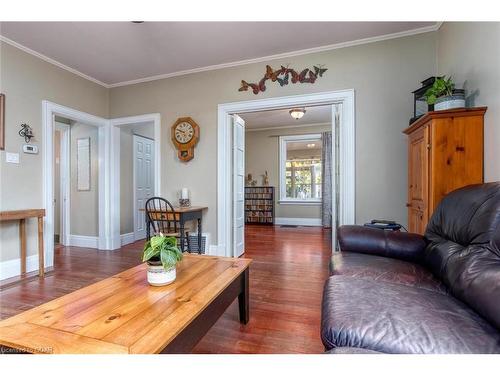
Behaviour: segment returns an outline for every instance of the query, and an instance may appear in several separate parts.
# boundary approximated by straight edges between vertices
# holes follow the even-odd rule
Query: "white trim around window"
[[[280,194],[278,204],[285,204],[316,205],[320,205],[322,201],[321,199],[298,199],[290,198],[286,197],[286,183],[285,179],[286,173],[287,150],[286,148],[287,142],[294,141],[298,142],[301,141],[316,141],[321,142],[321,134],[317,133],[317,134],[294,135],[280,136],[279,139],[279,184]]]

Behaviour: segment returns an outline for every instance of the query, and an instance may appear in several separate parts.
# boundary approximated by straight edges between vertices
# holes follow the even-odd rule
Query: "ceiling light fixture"
[[[294,108],[289,111],[290,115],[295,119],[298,120],[303,117],[306,111],[305,109],[301,108]]]
[[[315,144],[313,143],[307,144],[307,147],[310,148],[314,148],[315,146]]]

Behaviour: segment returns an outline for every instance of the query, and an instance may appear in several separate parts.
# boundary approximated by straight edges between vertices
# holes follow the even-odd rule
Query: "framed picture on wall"
[[[4,94],[0,94],[0,150],[4,150],[5,146],[5,96]]]
[[[90,162],[91,164],[90,153],[90,138],[78,138],[77,141],[77,191],[91,191],[90,180],[91,169]]]

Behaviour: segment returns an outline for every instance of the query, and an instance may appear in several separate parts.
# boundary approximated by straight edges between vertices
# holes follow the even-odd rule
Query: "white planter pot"
[[[434,109],[435,111],[452,109],[455,108],[461,108],[465,107],[465,99],[463,94],[459,95],[454,95],[443,97],[437,99],[435,104],[434,105]]]
[[[161,264],[161,262],[148,262],[147,279],[149,284],[153,286],[162,286],[167,285],[173,283],[176,279],[176,267],[174,267],[169,270],[165,270]]]

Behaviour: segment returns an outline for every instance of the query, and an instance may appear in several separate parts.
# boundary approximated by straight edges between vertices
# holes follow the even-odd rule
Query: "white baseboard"
[[[20,275],[20,266],[21,262],[19,258],[16,259],[0,262],[0,280],[8,279],[9,278]],[[26,268],[27,272],[30,272],[38,270],[38,254],[26,257]]]
[[[120,240],[121,246],[124,246],[129,244],[135,242],[134,232],[129,232],[131,233],[121,234],[120,236]]]
[[[80,247],[95,248],[95,249],[99,248],[99,237],[89,236],[74,235],[70,235],[69,242],[71,247],[72,246]]]
[[[321,219],[317,218],[291,218],[277,217],[275,220],[275,224],[278,225],[292,225],[311,226],[322,226]]]

